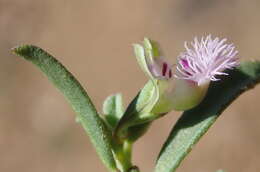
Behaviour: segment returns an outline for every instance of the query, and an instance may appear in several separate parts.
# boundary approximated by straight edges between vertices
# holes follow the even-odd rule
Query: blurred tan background
[[[183,49],[183,42],[192,40],[194,36],[202,36],[210,33],[216,36],[226,37],[238,47],[242,60],[255,59],[260,59],[260,0],[254,0],[149,0],[74,0],[0,0],[0,54],[0,172],[90,172],[105,172],[106,170],[99,160],[93,148],[81,127],[75,123],[74,113],[63,97],[34,66],[10,53],[10,48],[19,44],[35,44],[47,50],[61,61],[80,80],[100,110],[104,98],[112,93],[123,92],[126,106],[147,80],[139,68],[134,57],[131,44],[142,40],[145,35],[160,42],[168,58],[174,63],[176,57]],[[220,168],[224,169],[228,172],[259,172],[260,166],[259,160],[260,156],[260,118],[259,114],[260,86],[242,96],[226,110],[224,114],[203,138],[181,165],[178,172],[213,172]],[[151,172],[161,146],[180,113],[172,112],[167,116],[155,122],[147,134],[135,144],[134,162],[141,167],[142,172]]]

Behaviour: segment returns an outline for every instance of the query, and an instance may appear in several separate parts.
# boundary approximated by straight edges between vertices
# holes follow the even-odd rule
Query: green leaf
[[[112,95],[106,98],[103,105],[103,112],[105,116],[105,120],[111,129],[114,130],[118,122],[121,118],[124,112],[124,110],[122,96],[121,94],[114,94],[116,95]]]
[[[217,82],[213,82],[210,87],[208,93],[206,97],[200,105],[189,111],[185,111],[176,124],[173,128],[159,155],[155,169],[155,172],[174,172],[188,153],[192,150],[193,147],[199,140],[208,130],[225,109],[229,105],[242,93],[254,87],[260,80],[260,62],[254,61],[256,62],[245,62],[237,69],[229,71],[229,76],[222,77],[221,81]]]
[[[80,84],[66,68],[59,62],[53,57],[40,48],[36,47],[32,45],[25,45],[13,49],[14,53],[22,57],[36,65],[48,78],[63,94],[71,105],[78,117],[83,127],[88,134],[95,148],[101,159],[110,171],[116,171],[116,167],[115,162],[111,149],[111,134],[99,116],[95,108],[86,92]]]

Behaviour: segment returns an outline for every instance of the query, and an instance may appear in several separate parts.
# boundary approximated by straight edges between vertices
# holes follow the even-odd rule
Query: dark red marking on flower
[[[172,70],[169,70],[169,78],[173,77],[172,76]]]
[[[180,61],[183,67],[187,69],[188,67],[189,69],[189,64],[187,60],[185,59],[181,59]]]
[[[166,74],[167,69],[168,67],[167,63],[163,63],[162,71],[162,75],[165,76]]]

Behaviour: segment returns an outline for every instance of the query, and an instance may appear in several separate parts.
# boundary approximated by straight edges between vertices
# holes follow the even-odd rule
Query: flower
[[[188,43],[186,41],[184,47],[185,45],[186,52],[181,53],[178,60],[177,71],[175,77],[182,79],[193,81],[200,85],[204,82],[206,82],[209,80],[213,81],[217,81],[221,79],[216,78],[217,75],[228,75],[224,70],[233,68],[239,65],[238,57],[237,56],[238,52],[235,48],[233,44],[227,44],[225,43],[227,39],[220,40],[219,38],[212,39],[210,35],[205,38],[205,40],[203,36],[200,41],[196,38],[190,44],[191,48],[188,47]]]
[[[210,81],[216,81],[221,80],[216,76],[221,75],[229,75],[224,71],[227,69],[232,69],[240,64],[237,56],[238,52],[235,48],[233,44],[226,43],[227,39],[211,38],[211,34],[205,38],[203,36],[199,41],[196,37],[189,45],[186,41],[184,46],[185,46],[186,51],[181,53],[178,57],[177,65],[170,65],[164,57],[159,47],[158,43],[155,42],[146,38],[144,39],[143,46],[138,44],[134,45],[136,57],[143,71],[148,75],[154,86],[153,97],[145,110],[157,114],[161,114],[166,113],[172,110],[186,110],[192,108],[200,103],[206,95]]]

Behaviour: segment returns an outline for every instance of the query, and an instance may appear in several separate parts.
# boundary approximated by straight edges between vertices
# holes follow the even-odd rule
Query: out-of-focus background
[[[203,36],[211,33],[215,36],[226,37],[237,46],[242,60],[260,59],[260,0],[166,0],[162,1],[148,0],[109,0],[80,0],[76,1],[64,0],[0,0],[0,98],[0,172],[7,172],[69,172],[73,171],[102,172],[106,171],[97,156],[88,138],[79,124],[75,123],[75,114],[63,97],[33,65],[10,53],[11,48],[20,44],[35,44],[45,49],[55,56],[80,80],[100,110],[105,97],[113,93],[119,92],[123,93],[126,106],[143,85],[147,79],[136,63],[131,44],[142,41],[144,35],[160,42],[162,47],[170,61],[174,62],[176,57],[183,49],[183,41],[190,41],[196,36]],[[185,160],[179,169],[180,172],[214,172],[221,167],[229,172],[258,172],[260,168],[259,160],[260,156],[260,115],[259,117],[260,86],[244,94],[228,108]],[[147,134],[135,144],[134,162],[141,167],[143,172],[151,172],[160,148],[180,113],[174,112],[155,122]]]

